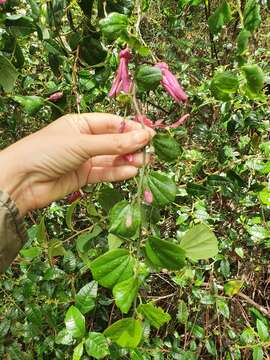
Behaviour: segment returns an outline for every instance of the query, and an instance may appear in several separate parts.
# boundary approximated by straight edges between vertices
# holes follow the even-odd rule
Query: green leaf
[[[137,294],[139,285],[139,281],[137,277],[131,277],[119,283],[114,286],[113,291],[113,295],[115,299],[115,302],[117,306],[121,311],[121,312],[127,314]]]
[[[223,2],[208,19],[208,23],[210,31],[213,34],[217,34],[221,31],[223,26],[228,22],[230,21],[231,17],[231,10],[230,5],[226,2],[228,1],[223,1]]]
[[[230,311],[227,303],[222,299],[220,298],[216,300],[217,308],[220,313],[227,319],[229,319],[230,315]]]
[[[51,261],[52,257],[59,256],[64,256],[66,253],[66,251],[62,244],[62,241],[55,239],[48,242],[48,256]]]
[[[153,303],[150,303],[146,304],[141,304],[137,309],[138,312],[142,314],[145,318],[147,318],[151,325],[158,329],[163,325],[169,321],[171,320],[171,316],[167,313],[160,307],[158,307],[152,304]]]
[[[226,295],[231,296],[238,294],[243,284],[243,281],[239,280],[229,280],[224,286],[224,291]]]
[[[33,259],[37,257],[42,253],[42,249],[39,247],[31,247],[29,248],[23,249],[20,251],[20,255],[24,257],[29,259]]]
[[[269,190],[267,186],[266,188],[265,188],[261,191],[258,193],[259,198],[262,203],[263,204],[269,206],[270,206],[270,188]]]
[[[204,224],[198,224],[186,232],[182,238],[180,244],[181,248],[186,252],[186,256],[194,260],[207,259],[215,256],[218,252],[218,245],[216,237],[214,233]]]
[[[44,104],[44,99],[38,96],[25,96],[15,95],[17,96],[13,96],[14,101],[18,102],[29,115],[33,115],[39,111]]]
[[[256,0],[248,0],[246,3],[243,14],[244,22],[244,28],[252,32],[256,30],[260,25],[261,21],[260,10],[260,6]]]
[[[144,186],[144,190],[150,190],[152,194],[154,199],[153,204],[161,206],[164,206],[175,200],[177,189],[174,181],[169,177],[163,173],[159,172],[151,171],[147,178],[145,179]]]
[[[82,342],[80,343],[74,348],[72,360],[80,360],[83,354],[84,348],[84,343]]]
[[[86,36],[80,41],[79,46],[79,53],[80,59],[81,59],[89,65],[91,66],[96,65],[103,62],[106,58],[107,54],[106,50],[100,41],[91,36]]]
[[[9,28],[10,32],[16,37],[25,36],[29,35],[35,31],[36,29],[35,23],[34,23],[33,19],[27,16],[17,15],[8,15],[6,22],[5,20],[5,25]]]
[[[76,246],[79,252],[80,251],[82,254],[90,250],[91,244],[92,239],[96,238],[103,230],[99,225],[95,225],[93,229],[90,231],[82,234],[78,236],[78,237],[76,240]]]
[[[253,348],[252,356],[252,360],[263,360],[264,358],[264,352],[261,346],[257,346]]]
[[[65,323],[67,331],[75,338],[80,338],[84,336],[85,332],[85,319],[81,312],[74,306],[72,305],[68,310],[65,316]]]
[[[110,39],[115,39],[127,32],[128,21],[128,17],[126,15],[115,12],[109,14],[106,18],[100,20],[99,24],[102,32],[104,36]]]
[[[136,204],[129,204],[129,201],[123,200],[115,205],[110,211],[109,216],[110,223],[109,230],[113,234],[129,238],[134,236],[138,233],[141,222],[141,212],[140,207]]]
[[[95,308],[96,304],[96,300],[98,287],[98,283],[95,281],[91,281],[80,289],[75,298],[75,303],[76,307],[80,310],[82,314],[84,314],[90,311]]]
[[[246,345],[246,344],[250,344],[254,343],[255,339],[255,332],[253,328],[249,327],[245,329],[244,330],[241,334],[240,337],[241,342]]]
[[[100,256],[91,263],[90,268],[92,272],[93,277],[98,283],[104,287],[109,288],[113,288],[116,284],[129,278],[133,275],[133,269],[135,262],[134,258],[129,254],[128,250],[122,249],[116,249],[109,251]]]
[[[261,340],[262,342],[263,340],[263,342],[268,340],[269,338],[269,332],[267,326],[259,319],[257,319],[256,322],[257,331]]]
[[[71,333],[65,328],[60,331],[59,332],[56,337],[55,340],[56,344],[69,345],[73,344],[74,340]]]
[[[230,95],[237,92],[239,85],[239,81],[237,77],[232,73],[228,71],[223,71],[225,72],[219,72],[215,74],[212,80],[210,85],[210,89],[213,95],[217,100],[226,101],[230,100],[231,96]]]
[[[247,90],[251,93],[253,94],[257,94],[262,90],[264,83],[265,79],[263,70],[257,65],[246,65],[241,68],[243,72],[246,79],[247,86]]]
[[[157,237],[150,236],[145,245],[145,249],[147,257],[154,265],[161,268],[165,268],[171,270],[178,270],[182,268],[185,264],[185,251],[177,245],[169,241],[162,240]]]
[[[108,242],[109,250],[115,249],[120,247],[123,242],[124,241],[120,238],[112,234],[109,234],[108,237]]]
[[[144,91],[148,91],[156,88],[160,83],[163,77],[162,73],[160,69],[156,67],[147,65],[144,65],[140,66],[136,74],[136,82],[140,90]]]
[[[100,192],[100,194],[98,200],[103,209],[107,212],[117,203],[124,199],[122,195],[118,190],[109,188],[108,187],[104,187]]]
[[[246,30],[247,29],[242,29],[240,33],[238,34],[237,41],[237,51],[239,55],[243,55],[246,51],[248,47],[249,39],[250,35],[251,35],[250,31]]]
[[[2,55],[0,55],[0,84],[5,92],[11,92],[13,88],[18,77],[18,73],[16,69],[12,63],[5,57]]]
[[[155,152],[160,159],[165,161],[168,162],[172,162],[177,160],[182,153],[182,149],[179,144],[171,135],[167,134],[158,134],[154,137],[153,142],[153,143],[155,150]]]
[[[135,348],[138,346],[141,340],[143,332],[141,321],[130,318],[126,318],[116,322],[110,326],[104,331],[104,335],[120,346],[120,347]]]
[[[68,207],[65,219],[66,221],[66,223],[69,229],[73,229],[72,222],[73,213],[74,213],[76,207],[80,200],[81,199],[78,199],[75,201]]]
[[[88,355],[93,357],[95,359],[102,359],[109,354],[109,350],[107,341],[103,334],[95,332],[89,332],[89,334],[85,342],[85,348]]]
[[[186,324],[188,319],[188,314],[189,316],[188,309],[186,304],[183,300],[179,300],[178,305],[178,311],[176,316],[178,321],[183,324]]]

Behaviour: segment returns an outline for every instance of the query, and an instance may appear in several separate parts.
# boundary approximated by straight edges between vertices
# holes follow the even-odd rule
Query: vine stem
[[[146,146],[143,150],[143,165],[140,173],[138,189],[137,196],[137,201],[139,206],[140,206],[142,193],[143,183],[144,176],[145,172],[146,164]],[[139,118],[141,125],[143,129],[146,129],[146,127],[143,121],[142,114],[136,97],[137,87],[136,89],[136,84],[134,83],[132,91],[132,99],[136,114]]]

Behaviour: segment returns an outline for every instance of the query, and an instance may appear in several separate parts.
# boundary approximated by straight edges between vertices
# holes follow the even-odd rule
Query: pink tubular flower
[[[50,95],[47,100],[51,101],[52,102],[56,102],[60,100],[63,96],[63,92],[57,92],[55,93]]]
[[[153,195],[151,191],[149,190],[145,190],[144,193],[144,199],[146,203],[151,204],[153,201]]]
[[[0,0],[0,5],[5,4],[7,0]]]
[[[82,195],[80,191],[75,191],[75,192],[71,194],[67,197],[67,201],[70,205],[72,203],[81,197]]]
[[[169,69],[168,65],[165,63],[161,62],[156,64],[155,67],[159,68],[162,72],[163,78],[161,81],[162,86],[163,86],[168,93],[172,96],[177,103],[181,102],[186,102],[188,98],[186,94],[182,88],[181,87],[176,77],[171,72]]]
[[[134,117],[134,121],[137,122],[141,124],[143,122],[145,126],[147,126],[153,129],[154,128],[154,124],[153,121],[146,117],[148,116],[144,115],[138,116],[138,115]]]
[[[131,86],[131,80],[128,73],[128,63],[131,57],[131,54],[128,48],[127,48],[119,52],[120,63],[115,77],[113,82],[112,87],[109,93],[109,97],[116,97],[120,92],[129,93]]]
[[[144,125],[145,125],[153,129],[159,129],[163,128],[167,129],[172,128],[176,128],[185,123],[188,118],[189,118],[190,114],[185,114],[178,120],[172,124],[170,125],[163,124],[164,120],[164,119],[157,120],[155,123],[144,115],[141,116],[143,117],[136,116],[134,117],[134,121],[141,123],[141,119],[143,121]]]

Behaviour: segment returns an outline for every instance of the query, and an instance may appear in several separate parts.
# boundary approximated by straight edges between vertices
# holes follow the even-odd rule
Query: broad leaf
[[[109,288],[113,288],[116,284],[129,278],[133,275],[133,269],[135,261],[133,257],[129,254],[128,250],[122,249],[115,249],[105,253],[96,259],[91,263],[90,268],[92,272],[93,277],[98,283],[104,287]]]
[[[73,344],[74,340],[72,335],[66,328],[61,330],[60,330],[55,339],[56,344],[69,345]]]
[[[148,91],[157,87],[162,79],[163,75],[160,69],[156,67],[147,65],[143,65],[139,67],[139,68],[136,75],[136,82],[139,88],[143,91]]]
[[[194,260],[207,259],[215,256],[218,252],[218,245],[217,240],[215,235],[206,225],[202,224],[198,224],[186,232],[182,238],[180,244],[181,248],[186,252],[186,256]]]
[[[186,303],[182,300],[179,300],[178,305],[177,319],[180,323],[185,324],[187,323],[189,313],[188,310]]]
[[[74,306],[72,305],[68,310],[65,316],[65,323],[67,331],[75,338],[80,338],[84,336],[85,332],[85,319],[81,312]]]
[[[232,73],[228,71],[223,71],[225,72],[219,72],[215,74],[211,82],[210,87],[212,93],[214,97],[218,100],[227,101],[231,99],[230,95],[236,92],[237,92],[239,85],[239,81],[237,77]]]
[[[141,340],[143,331],[141,321],[130,318],[126,318],[116,322],[110,326],[104,331],[104,335],[109,338],[114,342],[118,344],[120,347],[135,348],[138,346]]]
[[[66,251],[62,244],[62,241],[56,239],[54,240],[49,241],[48,246],[48,256],[51,261],[52,259],[52,257],[59,256],[64,256],[66,253]]]
[[[69,229],[70,229],[74,228],[72,226],[72,220],[73,214],[77,205],[79,201],[79,199],[78,199],[72,203],[68,208],[65,219],[66,221],[66,223]]]
[[[184,266],[185,262],[185,251],[177,245],[169,241],[162,240],[157,237],[150,236],[147,241],[145,247],[146,254],[149,260],[156,266],[161,268],[165,268],[171,270],[179,270]]]
[[[263,360],[264,358],[264,352],[262,347],[261,346],[257,346],[253,348],[252,355],[252,360]]]
[[[164,206],[175,200],[177,189],[174,181],[164,173],[153,171],[152,170],[146,179],[145,178],[144,186],[144,190],[148,191],[150,190],[153,196],[153,204],[161,206]]]
[[[260,25],[261,21],[260,10],[260,6],[256,0],[248,0],[246,3],[244,10],[243,16],[244,18],[244,28],[250,31],[255,31]]]
[[[23,108],[29,115],[33,115],[39,111],[44,104],[44,99],[38,96],[24,96],[16,95],[18,96],[14,96],[13,99],[20,104]]]
[[[95,359],[102,359],[109,354],[109,350],[107,341],[103,334],[95,332],[90,332],[85,342],[85,348],[88,355],[93,357]]]
[[[80,343],[74,348],[72,360],[80,360],[83,354],[84,349],[84,345],[82,341],[81,343]]]
[[[78,237],[76,240],[76,245],[78,250],[82,253],[86,252],[90,249],[91,245],[92,239],[96,238],[103,230],[102,229],[99,225],[95,225],[93,229],[90,231],[82,234],[78,236]]]
[[[112,13],[111,13],[105,18],[101,20],[100,20],[99,24],[102,32],[104,36],[110,39],[115,39],[122,35],[122,34],[126,33],[128,24],[128,18],[126,15],[115,12]]]
[[[141,222],[141,214],[140,207],[136,204],[130,204],[128,201],[124,200],[115,205],[110,211],[109,216],[110,224],[109,231],[114,234],[117,235],[129,238],[135,236],[138,232]]]
[[[257,65],[246,65],[241,68],[243,72],[246,79],[247,86],[247,90],[252,94],[257,94],[262,90],[264,83],[265,78],[263,70]]]
[[[16,69],[10,61],[5,57],[1,55],[0,56],[0,84],[5,92],[11,92],[13,88],[18,77],[18,73]]]
[[[91,282],[82,287],[78,293],[76,295],[75,300],[75,304],[78,309],[84,314],[90,311],[95,308],[97,295],[98,285],[96,281],[91,281]]]
[[[256,322],[257,331],[262,342],[269,340],[269,331],[267,326],[259,319],[257,319]]]
[[[237,38],[237,51],[239,55],[243,55],[247,49],[248,48],[249,38],[251,34],[250,31],[246,30],[247,29],[242,29]]]
[[[224,291],[227,296],[232,296],[238,294],[243,284],[243,281],[239,280],[229,280],[224,286]]]
[[[221,31],[223,26],[231,19],[231,11],[229,3],[227,1],[223,1],[223,2],[215,11],[209,18],[208,21],[209,28],[212,34],[217,34]]]
[[[138,312],[142,314],[145,318],[147,318],[151,325],[158,329],[163,325],[169,321],[171,320],[171,316],[167,313],[160,307],[158,307],[151,303],[147,303],[149,304],[141,304],[137,309]]]
[[[115,285],[113,289],[113,295],[115,299],[115,302],[117,306],[121,311],[123,313],[128,313],[129,310],[137,294],[139,285],[139,281],[137,277],[132,277]]]
[[[153,141],[154,149],[155,147],[155,152],[160,159],[165,161],[168,162],[172,162],[177,160],[182,153],[182,150],[178,142],[171,135],[167,134],[158,134],[154,137]]]

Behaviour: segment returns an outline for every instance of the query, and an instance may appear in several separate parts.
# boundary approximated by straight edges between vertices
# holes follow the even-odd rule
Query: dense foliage
[[[156,154],[150,166],[144,166],[137,178],[124,183],[90,186],[42,210],[29,213],[27,219],[29,241],[8,271],[0,277],[0,359],[130,359],[134,360],[163,359],[247,359],[262,360],[270,357],[269,262],[270,234],[269,208],[270,204],[269,77],[270,1],[242,0],[155,0],[71,0],[8,0],[0,2],[0,77],[1,148],[70,112],[113,112],[152,127],[158,132],[149,149]]]

